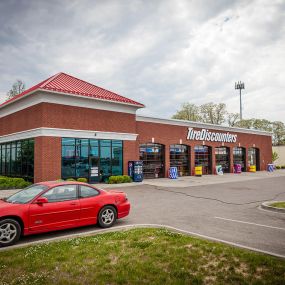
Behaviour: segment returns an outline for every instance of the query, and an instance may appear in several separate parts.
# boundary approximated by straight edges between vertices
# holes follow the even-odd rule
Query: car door
[[[93,224],[97,223],[97,216],[102,204],[102,198],[100,194],[100,191],[91,187],[83,185],[79,185],[79,194],[80,200],[79,198],[80,208],[80,225],[84,225]]]
[[[55,230],[77,226],[79,221],[80,209],[79,201],[78,200],[77,185],[66,184],[66,185],[57,186],[49,190],[40,197],[46,197],[49,203],[38,204],[34,203],[30,204],[29,215],[29,231],[42,231]]]

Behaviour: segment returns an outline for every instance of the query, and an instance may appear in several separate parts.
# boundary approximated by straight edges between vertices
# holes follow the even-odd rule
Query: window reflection
[[[34,176],[34,139],[29,139],[27,140],[17,141],[5,143],[0,145],[0,175],[6,176],[21,177],[26,179],[32,181]]]
[[[99,176],[94,179],[92,177],[92,182],[101,181],[105,181],[110,175],[122,175],[123,171],[123,146],[122,141],[114,140],[79,139],[67,138],[62,138],[62,178],[75,178],[84,177],[91,181],[90,177],[91,173],[91,168],[93,168],[92,174]]]

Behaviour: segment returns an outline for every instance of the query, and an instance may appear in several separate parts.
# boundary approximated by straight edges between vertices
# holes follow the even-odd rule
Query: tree
[[[273,151],[272,154],[272,162],[275,162],[278,158],[279,160],[279,156],[277,152],[275,151]]]
[[[269,121],[265,119],[252,119],[253,121],[252,125],[253,129],[261,130],[265,131],[272,132],[272,123]]]
[[[193,121],[200,121],[199,108],[199,107],[194,104],[187,103],[183,103],[181,107],[181,110],[176,112],[176,114],[171,117],[174,119],[186,120]]]
[[[12,98],[17,95],[23,92],[24,90],[25,92],[25,83],[21,80],[17,79],[15,83],[13,84],[11,89],[7,92],[7,95],[8,99]]]
[[[240,114],[238,113],[227,113],[227,120],[228,126],[233,127],[235,126],[240,116]]]
[[[212,102],[208,103],[207,103],[200,106],[200,113],[202,120],[202,122],[207,123],[215,124],[219,124],[219,125],[225,122],[226,108],[226,104],[223,103],[215,104]]]
[[[253,119],[246,119],[248,120],[243,120],[236,122],[237,123],[233,126],[237,127],[251,129],[253,124]]]
[[[273,144],[276,145],[284,145],[285,143],[285,126],[283,122],[277,121],[273,121],[275,122],[272,122],[273,142]]]

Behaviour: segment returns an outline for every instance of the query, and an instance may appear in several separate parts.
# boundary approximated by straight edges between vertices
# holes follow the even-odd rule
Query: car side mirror
[[[36,199],[35,203],[40,205],[46,203],[48,203],[48,199],[45,197],[38,197],[40,198]]]

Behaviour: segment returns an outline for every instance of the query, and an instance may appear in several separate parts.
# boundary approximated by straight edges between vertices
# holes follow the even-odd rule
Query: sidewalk
[[[109,184],[94,184],[94,186],[103,189],[111,189],[115,188],[135,186],[142,185],[149,185],[161,187],[172,187],[181,188],[193,186],[198,186],[215,184],[235,182],[240,182],[252,180],[279,177],[285,177],[285,170],[277,170],[272,173],[265,171],[259,171],[255,173],[246,172],[239,174],[210,175],[205,175],[201,177],[189,176],[180,177],[177,179],[162,178],[156,179],[146,179],[142,182],[136,183]]]
[[[272,173],[261,171],[254,173],[247,172],[239,174],[235,174],[213,175],[205,175],[201,177],[190,176],[180,177],[177,179],[162,178],[154,179],[146,179],[142,182],[125,183],[117,184],[91,184],[100,189],[114,189],[144,185],[148,185],[162,187],[172,188],[170,187],[181,188],[198,186],[235,182],[239,182],[278,177],[285,177],[285,170],[277,170]],[[10,190],[0,190],[0,198],[7,197],[20,190],[18,189],[12,189]]]

